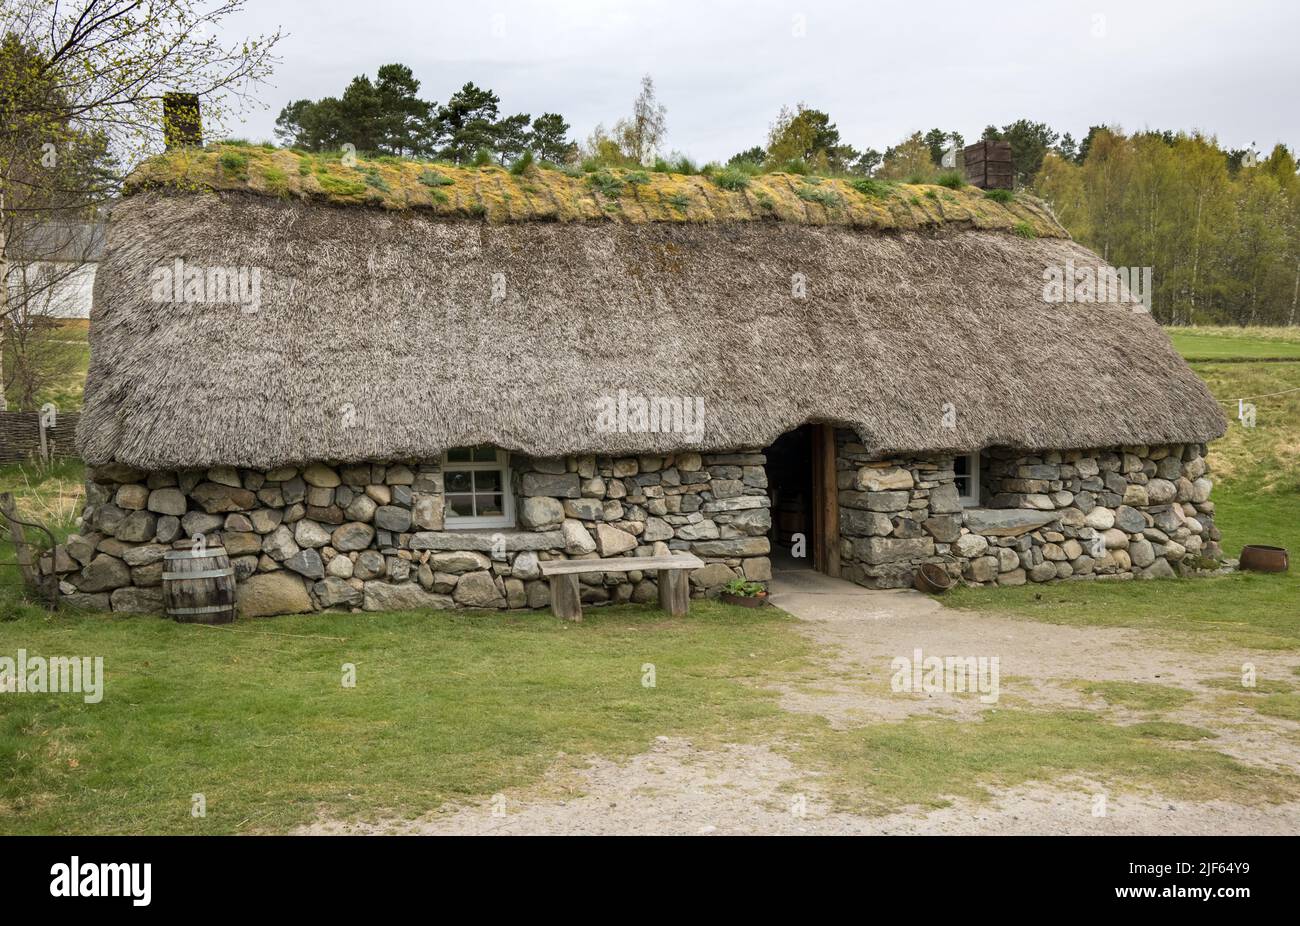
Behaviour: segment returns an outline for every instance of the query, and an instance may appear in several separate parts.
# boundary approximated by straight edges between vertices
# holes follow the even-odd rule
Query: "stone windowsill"
[[[1060,512],[1031,509],[1000,509],[972,507],[963,509],[963,523],[972,533],[997,536],[1017,536],[1042,527],[1060,518]]]
[[[411,536],[409,548],[414,550],[491,552],[498,538],[503,541],[505,552],[549,550],[565,548],[565,539],[562,531],[533,531],[515,528],[476,528],[470,529],[414,532]]]

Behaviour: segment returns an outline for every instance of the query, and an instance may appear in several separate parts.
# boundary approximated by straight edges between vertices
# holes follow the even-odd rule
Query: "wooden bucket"
[[[233,570],[224,547],[172,550],[165,552],[162,582],[164,603],[167,614],[179,622],[216,624],[234,622],[236,611],[236,582]]]

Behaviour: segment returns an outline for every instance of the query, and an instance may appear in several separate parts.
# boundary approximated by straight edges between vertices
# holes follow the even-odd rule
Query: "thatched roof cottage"
[[[92,468],[83,532],[57,567],[79,603],[132,610],[157,607],[162,550],[195,535],[218,536],[234,560],[245,614],[361,607],[545,607],[541,560],[690,551],[709,564],[690,576],[694,594],[709,594],[735,576],[765,582],[777,555],[875,588],[910,584],[918,565],[933,561],[967,582],[998,584],[1172,574],[1219,552],[1204,450],[1226,427],[1217,404],[1134,297],[1095,254],[1075,243],[1041,204],[1024,196],[992,198],[980,190],[848,182],[770,173],[729,190],[704,177],[613,170],[575,176],[549,169],[456,168],[387,159],[356,162],[248,146],[176,150],[142,168],[112,216],[96,287],[80,450]],[[635,572],[584,575],[584,601],[648,600],[655,579]]]

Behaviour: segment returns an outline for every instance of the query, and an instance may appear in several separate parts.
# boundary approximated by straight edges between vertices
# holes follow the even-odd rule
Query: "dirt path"
[[[1170,800],[1158,794],[1109,796],[1106,815],[1094,817],[1093,796],[1104,788],[1078,777],[995,790],[990,802],[957,801],[943,809],[873,816],[836,811],[813,775],[791,763],[776,744],[731,745],[719,750],[701,750],[684,740],[659,737],[649,751],[620,764],[599,758],[561,784],[575,799],[538,798],[525,792],[500,795],[480,806],[449,807],[418,820],[355,824],[324,821],[302,829],[302,833],[555,834],[1126,834],[1300,834],[1300,802],[1273,806]],[[1215,731],[1214,747],[1250,765],[1292,772],[1300,768],[1300,741],[1295,724],[1264,718],[1252,711],[1225,711],[1217,701],[1223,693],[1199,683],[1238,674],[1243,661],[1256,661],[1261,678],[1287,678],[1300,660],[1295,654],[1224,652],[1209,656],[1161,648],[1139,631],[1061,626],[1001,616],[955,611],[912,591],[872,592],[809,572],[780,572],[773,587],[773,603],[801,619],[800,629],[829,654],[814,686],[781,685],[781,704],[788,711],[823,716],[834,726],[848,727],[935,712],[969,721],[995,706],[969,695],[895,693],[890,686],[890,660],[914,655],[999,657],[999,704],[1101,709],[1106,706],[1079,688],[1086,681],[1121,681],[1172,685],[1195,692],[1196,698],[1165,717]]]

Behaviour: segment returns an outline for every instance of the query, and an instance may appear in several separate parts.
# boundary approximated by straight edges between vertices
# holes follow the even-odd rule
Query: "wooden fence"
[[[24,462],[39,457],[41,451],[40,412],[18,412],[2,411],[0,415],[0,463]],[[46,438],[51,456],[76,456],[75,437],[79,413],[58,413],[55,425],[46,431]]]

